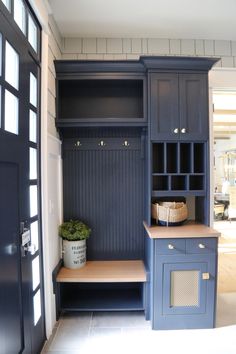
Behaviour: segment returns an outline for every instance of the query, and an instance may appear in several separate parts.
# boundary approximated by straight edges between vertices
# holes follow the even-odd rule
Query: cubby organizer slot
[[[190,142],[160,142],[152,144],[152,156],[153,178],[153,186],[152,190],[155,192],[162,191],[167,191],[170,193],[174,194],[178,191],[192,192],[197,191],[203,192],[205,188],[205,154],[206,150],[204,141],[200,143]]]
[[[176,143],[167,143],[166,146],[166,156],[167,162],[166,160],[167,168],[167,173],[177,173],[178,171],[178,144]]]
[[[186,176],[171,176],[171,190],[185,190],[187,189],[186,180],[187,182]]]
[[[61,306],[63,310],[70,311],[80,310],[81,311],[120,311],[125,310],[132,311],[144,310],[143,291],[142,284],[138,283],[132,283],[128,284],[120,283],[113,284],[109,283],[87,284],[68,283],[64,284],[61,284]]]
[[[205,154],[204,143],[194,143],[194,173],[204,173],[205,168]]]
[[[164,144],[162,143],[156,143],[154,144],[153,145],[153,154],[152,158],[153,160],[153,173],[164,173]]]
[[[181,143],[180,146],[179,157],[180,155],[180,173],[191,173],[191,143]]]
[[[168,180],[168,176],[166,175],[164,176],[153,176],[153,190],[162,191],[167,191],[169,189],[168,186],[169,185]]]
[[[133,79],[126,80],[124,79],[87,79],[81,80],[61,80],[58,85],[59,103],[59,119],[99,119],[118,118],[128,119],[143,118],[144,116],[143,101],[143,80]]]
[[[189,189],[192,190],[204,190],[204,175],[193,175],[189,176]]]

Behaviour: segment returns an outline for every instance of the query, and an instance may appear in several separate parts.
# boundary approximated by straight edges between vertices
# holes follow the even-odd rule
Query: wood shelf
[[[181,226],[173,226],[169,227],[161,226],[153,226],[149,227],[144,221],[144,226],[147,233],[149,237],[154,239],[159,238],[193,238],[202,237],[200,238],[209,237],[220,237],[220,233],[212,228],[202,224],[198,224],[190,222],[185,224]]]
[[[70,269],[62,267],[58,273],[56,280],[58,282],[65,282],[98,283],[105,283],[128,282],[146,282],[146,274],[144,265],[142,260],[129,260],[127,261],[87,261],[85,266],[79,269]]]

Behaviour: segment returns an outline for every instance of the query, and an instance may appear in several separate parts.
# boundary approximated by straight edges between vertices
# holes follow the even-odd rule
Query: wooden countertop
[[[153,226],[149,227],[146,223],[147,222],[143,222],[146,231],[150,238],[154,239],[158,238],[162,239],[167,238],[187,238],[210,237],[220,237],[221,234],[217,231],[205,225],[191,222],[184,224],[181,226],[173,226],[169,227],[163,226]]]
[[[57,282],[77,282],[90,283],[94,282],[98,283],[109,282],[146,282],[146,273],[144,265],[142,260],[129,260],[127,261],[87,261],[85,266],[79,269],[70,269],[62,267],[59,272],[56,279]]]

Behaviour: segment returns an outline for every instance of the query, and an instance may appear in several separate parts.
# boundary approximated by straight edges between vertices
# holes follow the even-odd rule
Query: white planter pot
[[[64,262],[64,266],[67,268],[76,269],[83,267],[86,263],[86,240],[72,241],[63,240],[63,248],[64,254],[63,258]]]

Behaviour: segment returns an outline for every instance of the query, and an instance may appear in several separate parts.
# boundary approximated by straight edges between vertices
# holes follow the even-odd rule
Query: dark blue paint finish
[[[64,198],[64,220],[77,217],[88,223],[92,229],[92,234],[87,243],[88,260],[134,259],[144,259],[144,230],[142,224],[144,217],[144,160],[141,155],[141,136],[121,138],[82,138],[65,140],[63,144]],[[74,146],[78,140],[81,145]],[[125,140],[129,145],[125,146]]]
[[[111,72],[109,73],[93,73],[88,74],[82,73],[73,77],[69,75],[61,76],[58,73],[56,82],[57,98],[56,117],[57,115],[56,123],[58,127],[95,126],[145,126],[147,118],[147,99],[146,78],[143,74],[119,72]]]
[[[0,297],[0,322],[1,344],[0,352],[5,353],[16,353],[23,349],[22,313],[21,290],[21,277],[20,270],[21,266],[20,257],[20,251],[18,242],[19,228],[19,192],[18,188],[19,168],[17,164],[0,162],[0,243],[0,282],[1,286]],[[10,342],[8,339],[9,333],[12,334]]]
[[[211,68],[220,58],[188,57],[164,56],[140,56],[140,60],[148,70],[153,71],[161,71],[159,72],[168,71],[191,72],[192,70],[202,72],[208,72]]]
[[[17,353],[39,353],[45,340],[43,293],[43,286],[41,289],[42,315],[35,327],[33,323],[33,303],[31,254],[21,258],[20,250],[21,246],[20,222],[24,221],[26,228],[29,224],[29,185],[36,181],[29,181],[29,146],[40,148],[40,136],[37,144],[29,143],[29,109],[37,110],[29,104],[29,92],[30,88],[29,81],[31,71],[38,79],[37,101],[40,108],[40,73],[39,62],[40,52],[36,55],[25,36],[14,21],[13,13],[8,11],[2,2],[0,2],[0,29],[2,40],[2,74],[0,78],[1,94],[0,114],[1,118],[0,131],[0,194],[1,198],[0,225],[0,330],[0,354]],[[17,96],[19,103],[19,134],[13,134],[4,130],[5,89]],[[17,90],[4,80],[6,40],[14,48],[19,55],[19,89]],[[25,9],[35,18],[28,3],[25,2]],[[38,176],[38,190],[40,190],[40,170]],[[40,113],[37,120],[38,128],[40,125]],[[40,212],[40,199],[37,206]],[[38,43],[40,32],[38,27]],[[40,261],[40,269],[42,265]]]
[[[202,288],[202,310],[206,305],[206,313],[171,314],[163,315],[163,307],[169,307],[163,301],[163,293],[168,294],[168,277],[171,267],[197,267],[203,271],[206,265],[212,275],[216,274],[216,260],[215,245],[210,242],[202,254],[197,254],[195,242],[171,239],[164,242],[176,242],[175,254],[164,249],[160,243],[145,236],[141,225],[144,219],[150,227],[151,221],[151,202],[163,197],[175,200],[189,196],[195,196],[195,220],[209,225],[209,177],[207,72],[218,59],[179,57],[141,57],[139,61],[115,62],[83,61],[55,61],[57,76],[57,126],[63,139],[64,179],[64,218],[80,217],[92,227],[92,235],[88,242],[88,259],[143,259],[149,276],[138,297],[138,307],[134,293],[130,298],[124,283],[119,290],[132,301],[128,304],[118,299],[112,289],[107,289],[107,303],[96,304],[96,297],[103,288],[98,285],[93,298],[94,304],[80,306],[75,298],[87,290],[79,288],[75,297],[66,285],[63,291],[64,307],[74,309],[112,309],[145,308],[146,318],[151,319],[153,328],[191,328],[210,327],[214,325],[215,287],[216,282],[213,276]],[[187,134],[173,134],[172,128],[183,128],[182,123],[187,128]],[[120,148],[121,141],[126,139],[131,143],[125,148]],[[211,294],[214,302],[208,301]],[[157,157],[158,163],[152,163]],[[148,129],[143,128],[147,123]],[[153,148],[156,143],[157,149]],[[165,264],[165,275],[163,270]]]
[[[124,283],[100,283],[84,284],[73,283],[69,284],[61,284],[61,302],[63,310],[73,310],[106,311],[111,311],[118,310],[116,311],[131,310],[133,311],[138,310],[144,310],[143,291],[143,283],[132,283],[128,284]]]
[[[196,254],[183,253],[179,255],[166,255],[158,253],[159,245],[161,240],[155,240],[155,250],[153,286],[153,314],[152,325],[153,329],[174,329],[197,328],[210,328],[214,327],[215,316],[216,294],[217,260],[217,243],[215,239],[215,248],[209,249],[208,253]],[[199,271],[199,306],[181,306],[171,307],[171,284],[170,282],[171,272],[177,270],[195,270]],[[187,242],[200,243],[204,240],[196,238],[197,239],[180,239]],[[209,280],[202,280],[202,272],[207,272],[211,275]],[[205,243],[212,243],[213,239],[205,238]]]
[[[155,256],[160,254],[165,255],[172,255],[181,254],[185,253],[186,249],[186,244],[185,239],[176,239],[170,238],[168,239],[161,239],[155,242]],[[171,247],[171,248],[169,247],[170,245]]]
[[[191,263],[181,262],[183,263],[168,263],[163,265],[163,276],[165,285],[163,290],[163,315],[176,315],[197,314],[201,314],[206,312],[205,304],[205,300],[207,295],[206,293],[207,287],[206,288],[207,282],[201,280],[201,275],[203,272],[207,272],[208,268],[207,266],[207,262],[198,263],[191,260]],[[199,272],[198,277],[198,282],[201,283],[198,296],[199,296],[199,301],[198,305],[194,306],[171,306],[171,272],[178,271],[191,271],[195,270]]]
[[[189,239],[186,239],[186,253],[190,254],[194,254],[198,253],[201,254],[205,254],[216,253],[217,251],[217,239],[215,238],[193,238]]]
[[[151,140],[176,140],[180,139],[181,141],[192,140],[194,141],[208,139],[208,101],[206,100],[208,87],[207,86],[207,75],[196,73],[191,74],[167,73],[150,73],[150,80],[149,95],[151,100],[150,107],[150,118]]]

